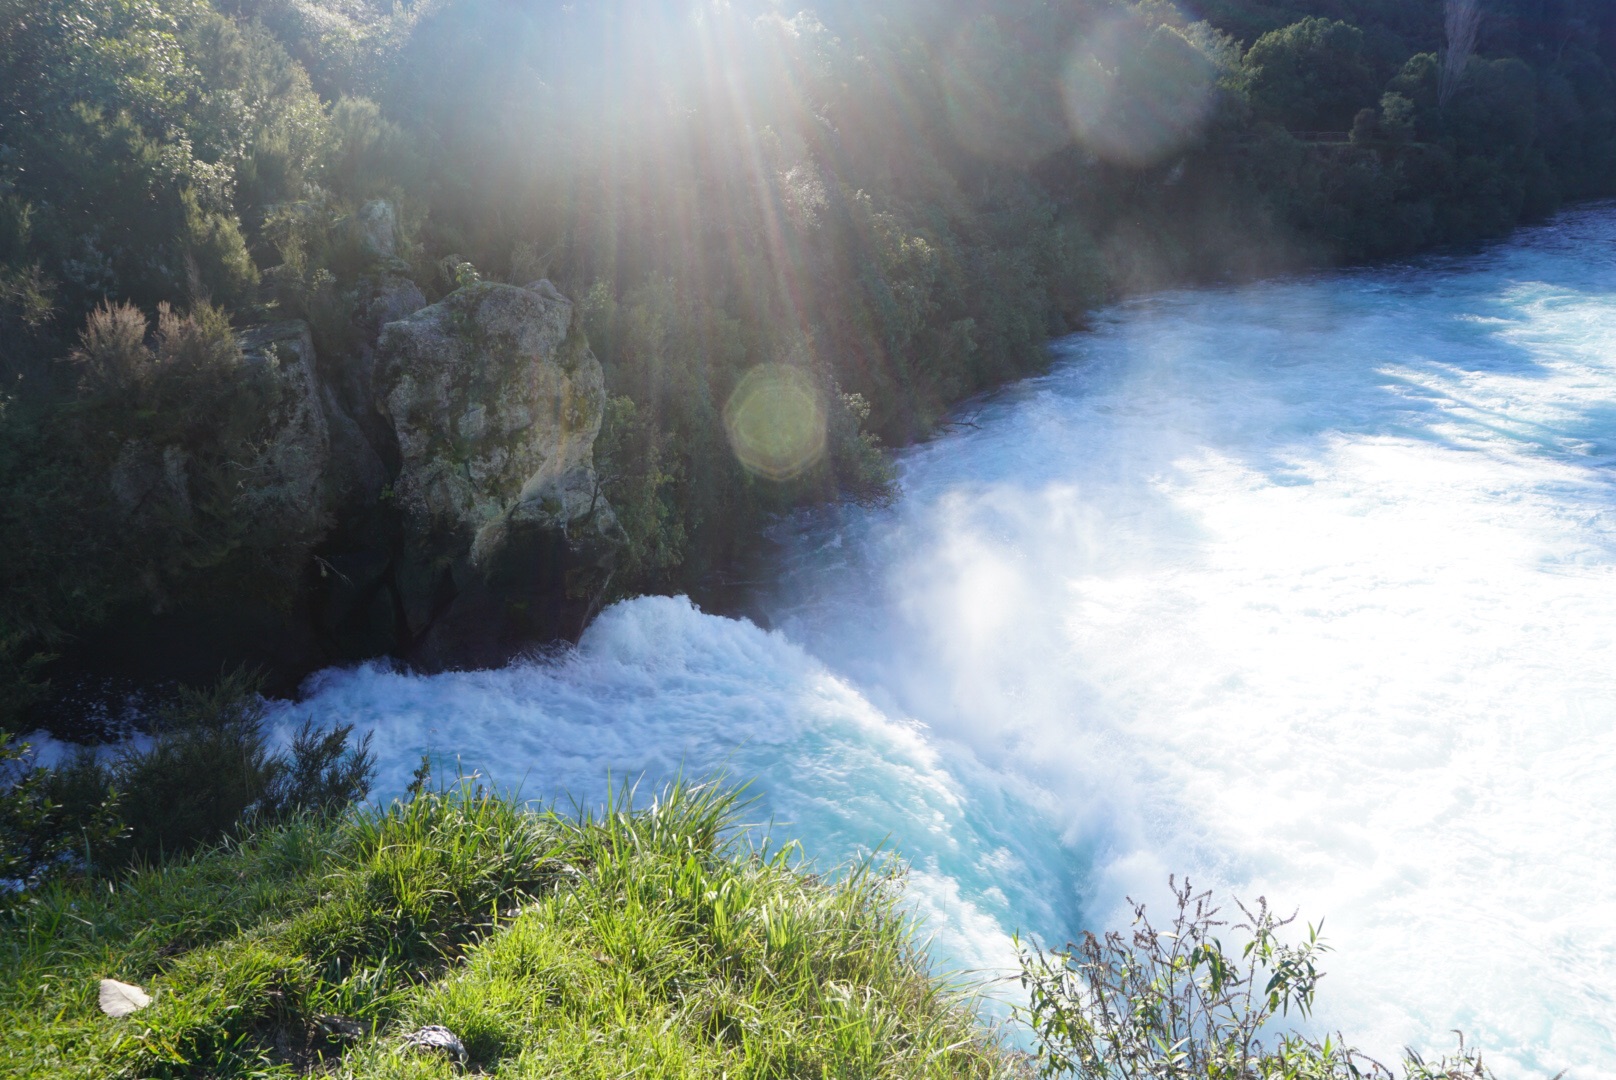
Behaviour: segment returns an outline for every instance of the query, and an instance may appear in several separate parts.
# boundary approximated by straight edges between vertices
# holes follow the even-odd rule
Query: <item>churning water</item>
[[[757,779],[764,807],[825,866],[886,840],[914,863],[910,889],[946,965],[995,972],[1014,966],[1013,930],[1054,938],[1125,920],[1124,896],[1160,901],[1168,873],[1321,918],[1332,946],[1319,1019],[1389,1057],[1403,1044],[1447,1050],[1458,1027],[1505,1072],[1616,1078],[1616,209],[1577,211],[1478,255],[1256,286],[1163,294],[1108,310],[1093,331],[1057,343],[1054,369],[969,410],[950,433],[901,456],[903,498],[891,509],[827,513],[782,527],[783,555],[756,603],[772,629],[703,613],[683,599],[644,598],[609,609],[567,656],[489,672],[419,677],[372,668],[318,675],[305,702],[284,712],[376,727],[385,791],[398,792],[424,750],[539,796],[599,797],[607,774],[728,771]]]

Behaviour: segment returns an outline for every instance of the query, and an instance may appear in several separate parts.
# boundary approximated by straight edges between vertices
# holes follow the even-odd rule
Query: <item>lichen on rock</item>
[[[592,451],[604,415],[605,391],[602,368],[590,350],[570,302],[546,280],[525,288],[479,281],[382,328],[375,355],[375,404],[396,438],[399,463],[390,494],[407,523],[407,549],[397,575],[406,622],[422,628],[413,658],[429,664],[469,655],[487,659],[522,640],[576,636],[605,593],[622,531],[600,491]]]
[[[478,282],[383,328],[378,350],[378,405],[394,426],[402,463],[393,491],[404,509],[420,518],[467,529],[475,536],[526,504],[554,504],[550,515],[560,528],[592,512],[609,517],[601,501],[582,495],[595,489],[592,449],[602,421],[605,395],[602,369],[573,324],[573,304],[554,291]]]
[[[263,443],[248,468],[257,481],[243,492],[245,500],[258,512],[280,516],[292,515],[306,519],[300,532],[318,532],[329,513],[331,499],[328,484],[331,460],[331,439],[310,327],[299,320],[256,327],[239,338],[244,367],[266,373],[277,386],[275,414],[269,418]]]

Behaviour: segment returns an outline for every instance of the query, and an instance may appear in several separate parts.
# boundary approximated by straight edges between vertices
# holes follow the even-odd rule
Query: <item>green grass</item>
[[[295,823],[181,863],[105,881],[54,886],[0,928],[0,1074],[9,1077],[219,1077],[323,1075],[372,1079],[486,1074],[504,1077],[991,1077],[1019,1069],[960,990],[931,976],[900,906],[898,873],[872,863],[823,879],[798,866],[791,847],[756,850],[736,830],[737,797],[713,786],[675,784],[648,808],[632,809],[623,797],[599,815],[528,811],[512,800],[469,789],[427,795],[330,825]],[[95,995],[101,976],[141,984],[157,998],[149,1008],[119,1021],[100,1014]],[[449,1027],[469,1050],[465,1064],[407,1048],[401,1035],[427,1023]]]

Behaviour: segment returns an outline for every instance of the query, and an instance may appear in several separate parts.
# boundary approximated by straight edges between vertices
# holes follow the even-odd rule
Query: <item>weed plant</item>
[[[1029,996],[1023,1014],[1035,1034],[1039,1077],[1101,1080],[1397,1080],[1494,1080],[1480,1053],[1460,1042],[1456,1054],[1429,1061],[1407,1049],[1400,1072],[1368,1056],[1339,1035],[1316,1038],[1288,1027],[1310,1016],[1322,973],[1317,962],[1328,949],[1314,925],[1298,943],[1286,942],[1284,931],[1296,917],[1280,917],[1261,899],[1250,907],[1237,903],[1239,920],[1223,919],[1209,892],[1196,893],[1187,881],[1173,884],[1176,906],[1170,925],[1159,930],[1136,903],[1132,933],[1084,934],[1080,941],[1049,953],[1033,945],[1022,952],[1022,983]],[[1226,949],[1220,937],[1228,930],[1245,940],[1238,950]]]

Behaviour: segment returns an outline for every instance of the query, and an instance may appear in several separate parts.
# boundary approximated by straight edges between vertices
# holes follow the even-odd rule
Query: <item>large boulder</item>
[[[606,404],[603,375],[568,301],[547,281],[526,288],[490,283],[468,285],[435,304],[382,327],[373,375],[377,406],[396,438],[399,467],[390,494],[406,522],[406,550],[396,572],[403,612],[414,636],[411,658],[429,664],[491,661],[523,641],[575,636],[593,613],[609,580],[621,530],[600,492],[591,455]]]
[[[553,502],[550,515],[558,525],[568,524],[590,508],[573,493],[594,486],[592,448],[601,424],[605,399],[603,373],[581,333],[573,329],[573,305],[547,284],[531,289],[479,282],[384,328],[378,347],[378,406],[394,427],[402,464],[393,491],[401,506],[417,518],[438,525],[449,523],[480,536],[524,503]]]
[[[355,222],[360,249],[367,257],[378,260],[391,259],[396,256],[398,224],[396,211],[391,202],[384,200],[372,200],[362,205]]]

